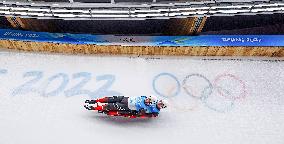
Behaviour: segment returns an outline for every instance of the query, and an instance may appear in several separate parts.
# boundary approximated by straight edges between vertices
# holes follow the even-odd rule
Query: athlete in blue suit
[[[85,108],[89,110],[108,111],[118,111],[126,113],[134,113],[139,116],[150,116],[148,115],[158,116],[160,109],[168,107],[167,106],[167,102],[164,100],[159,100],[154,96],[142,96],[132,97],[118,96],[115,96],[111,97],[106,97],[94,100],[86,100],[86,103],[91,104],[100,103],[104,103],[104,105],[93,107],[85,104]]]

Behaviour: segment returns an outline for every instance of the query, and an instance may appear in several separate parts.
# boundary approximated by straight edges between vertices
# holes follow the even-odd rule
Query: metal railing
[[[157,19],[179,18],[211,16],[225,16],[244,15],[261,14],[284,13],[284,1],[254,1],[234,2],[230,2],[230,0],[224,1],[217,1],[195,2],[186,2],[164,3],[151,3],[145,4],[129,3],[125,4],[115,3],[90,3],[42,3],[30,2],[0,1],[0,16],[14,16],[26,18],[53,19],[78,20],[91,20],[89,19],[98,20],[134,20]]]

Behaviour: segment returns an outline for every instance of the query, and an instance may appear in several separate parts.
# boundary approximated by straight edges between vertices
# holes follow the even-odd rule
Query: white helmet
[[[150,103],[152,104],[156,104],[158,100],[158,98],[154,95],[149,95],[151,96],[146,97],[150,99]]]
[[[162,108],[167,108],[168,106],[168,101],[166,100],[159,100],[157,104],[160,103],[158,104],[162,104],[161,107]]]

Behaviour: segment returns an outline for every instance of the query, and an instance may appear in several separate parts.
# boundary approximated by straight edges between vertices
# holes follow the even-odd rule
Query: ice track
[[[170,144],[175,143],[184,144],[188,143],[201,144],[284,144],[284,138],[284,61],[264,61],[256,59],[224,60],[205,60],[201,58],[185,57],[176,58],[170,57],[157,58],[141,57],[79,56],[8,52],[0,52],[0,144],[17,144],[21,143],[30,144],[59,144],[66,143],[70,144],[81,143],[106,144],[121,143],[125,144],[136,143],[157,143]],[[84,100],[101,96],[114,95],[122,95],[133,96],[155,94],[170,101],[170,108],[162,112],[158,118],[150,119],[131,119],[111,117],[85,110],[83,106]]]

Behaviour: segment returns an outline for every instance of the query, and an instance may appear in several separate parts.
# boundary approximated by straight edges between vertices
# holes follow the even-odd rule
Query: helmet
[[[150,103],[152,104],[156,104],[158,100],[158,98],[154,95],[149,95],[151,96],[146,97],[150,99]]]
[[[159,104],[161,104],[161,108],[167,108],[168,106],[168,101],[166,100],[160,100],[156,103]]]

